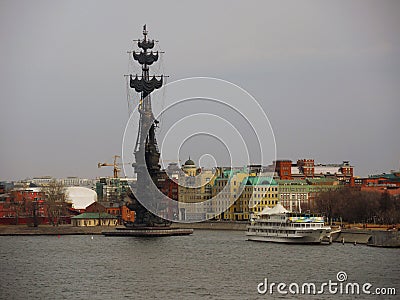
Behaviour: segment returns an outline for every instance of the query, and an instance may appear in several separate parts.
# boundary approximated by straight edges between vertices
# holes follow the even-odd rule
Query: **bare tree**
[[[324,214],[327,218],[328,221],[331,222],[334,215],[334,211],[336,206],[336,200],[337,195],[335,191],[329,190],[319,194],[316,198],[313,204],[314,204],[314,210],[317,212]]]
[[[56,181],[57,180],[52,180],[51,182],[41,188],[41,191],[45,194],[45,198],[47,209],[47,213],[50,223],[54,226],[59,225],[61,220],[61,216],[65,213],[66,207],[66,200],[68,196],[66,190],[65,186],[61,183]]]
[[[389,224],[398,223],[400,220],[400,202],[397,200],[386,191],[381,195],[379,211],[380,215],[380,220],[385,224]]]
[[[376,222],[389,224],[399,222],[400,220],[400,212],[399,214],[400,205],[398,201],[397,201],[387,193],[382,194],[382,195],[376,192],[367,192],[352,188],[345,187],[334,191],[330,191],[319,194],[315,202],[315,207],[316,211],[324,213],[327,217],[334,218],[344,218],[342,219],[349,222],[366,223]]]
[[[18,225],[19,223],[19,217],[21,216],[22,210],[25,200],[24,198],[23,200],[24,202],[17,201],[17,198],[15,192],[13,191],[10,196],[10,201],[9,206],[11,207],[15,214],[15,225]]]

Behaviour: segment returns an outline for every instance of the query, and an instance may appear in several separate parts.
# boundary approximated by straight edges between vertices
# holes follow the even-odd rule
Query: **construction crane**
[[[182,161],[180,159],[178,160],[172,160],[160,159],[161,162],[167,162],[172,163],[170,162],[174,163],[178,163]]]
[[[114,155],[114,162],[112,164],[108,163],[98,163],[98,168],[109,166],[114,168],[113,172],[114,174],[114,178],[118,178],[119,177],[119,173],[121,170],[120,166],[125,165],[122,163],[117,163],[117,159],[121,157],[118,155]],[[126,163],[124,164],[128,164],[130,163]]]

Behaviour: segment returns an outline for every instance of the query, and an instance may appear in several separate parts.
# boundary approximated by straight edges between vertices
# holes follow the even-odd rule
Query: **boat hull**
[[[302,244],[320,244],[323,240],[328,234],[326,230],[322,230],[318,229],[319,230],[315,230],[309,231],[305,233],[291,234],[285,235],[287,234],[267,234],[259,232],[247,232],[246,235],[248,240],[252,241],[269,242],[279,243]]]

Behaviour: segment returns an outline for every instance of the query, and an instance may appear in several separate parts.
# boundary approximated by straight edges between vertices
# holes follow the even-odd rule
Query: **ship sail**
[[[149,80],[144,77],[143,76],[140,80],[136,74],[135,78],[134,79],[132,75],[130,75],[130,87],[135,89],[135,91],[139,93],[144,92],[147,94],[149,94],[156,89],[162,88],[161,87],[163,83],[163,77],[162,74],[160,80],[157,80],[155,76],[154,76],[150,79]]]
[[[146,50],[151,49],[154,47],[154,40],[143,40],[139,40],[138,43],[138,47],[141,48],[146,51]]]
[[[134,50],[132,53],[134,59],[140,63],[141,65],[146,64],[146,65],[150,65],[157,61],[159,56],[158,51],[156,52],[151,51],[150,53],[145,52],[141,51],[140,53],[136,53]]]

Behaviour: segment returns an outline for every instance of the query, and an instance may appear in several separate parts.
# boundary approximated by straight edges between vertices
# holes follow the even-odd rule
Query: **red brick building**
[[[12,190],[7,193],[0,196],[0,223],[5,224],[25,224],[33,222],[34,215],[40,220],[39,223],[48,223],[47,218],[47,206],[45,202],[45,195],[37,189],[19,189],[17,190]]]
[[[125,206],[127,205],[122,205],[122,206],[117,203],[111,202],[95,202],[86,207],[85,212],[92,213],[106,213],[114,216],[118,218],[119,225],[120,224],[121,224],[125,221],[134,222],[135,214],[136,213]]]
[[[378,192],[382,194],[385,193],[387,193],[392,196],[400,198],[400,186],[393,187],[377,186],[364,186],[360,187],[361,192],[362,191],[373,192]]]
[[[315,164],[314,159],[299,159],[296,164],[289,160],[278,160],[274,162],[275,166],[275,171],[280,179],[286,180],[297,179],[303,179],[319,177],[320,178],[332,178],[336,179],[343,184],[353,186],[354,184],[354,177],[353,173],[354,167],[349,164],[349,161],[345,161],[341,164]]]
[[[164,208],[161,216],[166,219],[171,220],[178,218],[178,183],[176,179],[171,178],[165,173],[162,179],[159,179],[158,186],[161,192],[167,197],[163,200],[161,204]],[[175,200],[173,203],[170,199]]]
[[[47,212],[45,202],[45,197],[43,193],[39,191],[35,190],[28,189],[26,190],[13,190],[8,193],[3,195],[0,202],[0,217],[5,217],[26,216],[31,216],[33,213],[33,203],[36,202],[37,203],[36,212],[37,216],[46,216]]]
[[[304,175],[306,177],[314,177],[314,159],[301,159],[297,161],[297,165],[298,167]]]
[[[393,196],[400,197],[400,171],[393,171],[387,175],[386,173],[374,175],[364,178],[356,178],[356,185],[359,186],[362,191],[370,191],[383,193],[387,192],[389,194]]]
[[[364,178],[360,178],[356,181],[362,186],[373,186],[400,187],[400,171],[395,172],[395,171],[390,172],[392,173],[387,174],[385,173],[376,175],[372,175],[368,177]]]
[[[93,202],[93,203],[86,207],[85,212],[94,213],[99,213],[106,212],[106,207],[98,202]]]
[[[274,161],[275,167],[275,169],[280,179],[288,180],[293,179],[291,172],[292,162],[291,160],[276,160],[278,161]]]

